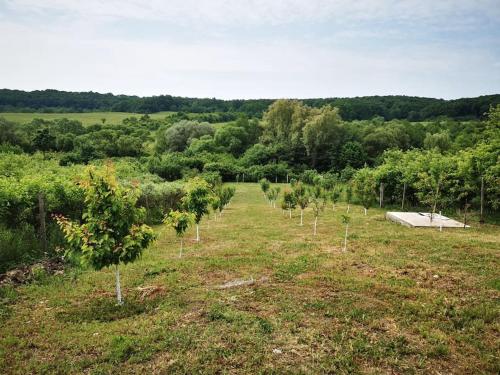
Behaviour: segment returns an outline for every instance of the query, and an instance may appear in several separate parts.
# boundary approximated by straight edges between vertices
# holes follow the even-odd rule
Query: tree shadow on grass
[[[85,302],[72,305],[63,311],[57,312],[57,318],[62,321],[74,323],[93,322],[108,322],[127,318],[151,312],[164,301],[164,295],[156,295],[152,298],[144,299],[138,294],[132,294],[127,296],[122,305],[118,305],[113,297],[102,297],[86,300]]]

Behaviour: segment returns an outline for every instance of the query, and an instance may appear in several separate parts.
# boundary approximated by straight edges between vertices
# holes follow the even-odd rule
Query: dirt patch
[[[56,275],[64,273],[65,263],[61,258],[53,258],[30,265],[19,267],[2,274],[0,274],[0,286],[5,284],[14,285],[19,285],[28,283],[34,280],[38,274]]]

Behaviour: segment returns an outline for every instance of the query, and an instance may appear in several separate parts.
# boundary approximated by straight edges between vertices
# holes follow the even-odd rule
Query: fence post
[[[404,210],[405,195],[406,191],[406,183],[405,181],[403,188],[403,193],[402,202],[401,209]]]
[[[379,195],[380,208],[384,207],[383,206],[384,194],[384,184],[382,181],[380,184],[380,197]]]
[[[481,224],[484,223],[484,218],[483,214],[484,208],[484,179],[485,178],[481,177],[481,184],[480,203],[480,222]]]
[[[39,220],[39,233],[42,244],[42,247],[45,254],[47,251],[47,243],[46,222],[45,200],[45,198],[42,192],[39,192],[38,197]]]

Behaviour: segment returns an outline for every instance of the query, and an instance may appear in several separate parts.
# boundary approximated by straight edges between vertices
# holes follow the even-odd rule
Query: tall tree
[[[311,167],[325,170],[330,167],[331,152],[337,152],[343,140],[344,134],[344,130],[338,108],[335,108],[328,105],[318,110],[313,111],[312,115],[307,121],[303,131],[303,139],[304,145],[311,160]]]

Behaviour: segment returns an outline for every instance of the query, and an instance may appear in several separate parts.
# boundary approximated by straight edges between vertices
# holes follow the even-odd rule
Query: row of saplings
[[[152,228],[144,224],[145,209],[137,207],[137,203],[140,193],[138,186],[134,185],[128,187],[118,184],[113,166],[108,165],[100,170],[89,166],[84,178],[80,183],[85,192],[85,211],[82,217],[82,223],[73,222],[61,215],[53,215],[62,230],[68,243],[65,257],[76,258],[84,265],[97,270],[107,267],[115,266],[116,282],[116,293],[118,304],[123,304],[120,281],[119,264],[125,264],[133,262],[139,258],[142,253],[156,238]],[[196,223],[196,241],[200,241],[199,224],[204,215],[208,215],[210,206],[217,216],[217,211],[221,215],[223,210],[229,203],[235,192],[235,188],[223,186],[219,183],[210,183],[199,177],[195,177],[186,183],[184,195],[181,202],[181,209],[169,212],[164,221],[169,227],[173,228],[181,239],[181,256],[182,254],[182,238],[189,226]]]
[[[284,190],[282,195],[281,204],[281,208],[284,215],[288,212],[289,219],[292,219],[292,211],[298,207],[300,208],[300,226],[303,226],[303,222],[304,210],[308,207],[312,208],[314,217],[313,234],[317,235],[317,228],[318,218],[325,208],[329,201],[331,202],[333,211],[340,198],[343,190],[341,186],[333,181],[329,181],[318,179],[312,185],[308,186],[299,181],[292,179],[290,182],[291,190]],[[347,242],[348,230],[350,219],[349,212],[354,188],[357,197],[363,205],[365,216],[369,207],[374,203],[375,197],[375,182],[360,175],[350,183],[346,185],[345,193],[347,204],[346,214],[341,215],[342,221],[345,226],[345,232],[343,246],[343,251],[347,251]],[[281,190],[279,186],[272,187],[269,181],[264,178],[259,181],[260,186],[263,193],[271,207],[276,208],[276,202],[280,194]]]

